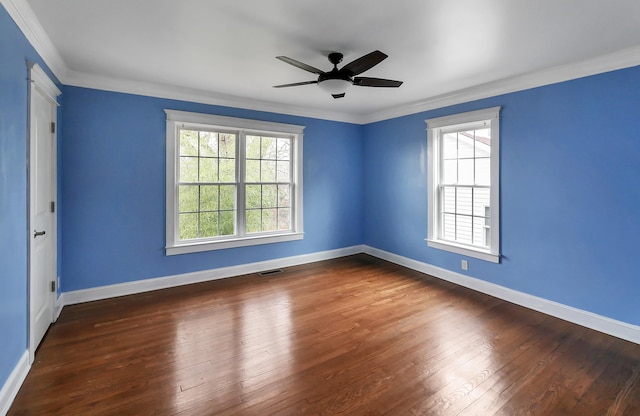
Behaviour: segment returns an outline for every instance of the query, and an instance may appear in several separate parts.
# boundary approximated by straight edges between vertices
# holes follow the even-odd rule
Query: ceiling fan
[[[291,58],[284,56],[278,56],[275,58],[304,70],[318,75],[318,79],[313,81],[307,81],[274,86],[274,88],[280,88],[314,84],[318,84],[320,88],[328,92],[336,99],[344,97],[347,89],[352,85],[358,86],[375,87],[399,87],[404,82],[385,79],[365,77],[356,76],[370,69],[388,57],[386,54],[376,50],[353,61],[344,66],[340,69],[336,68],[343,58],[343,54],[335,52],[329,54],[328,59],[335,67],[330,71],[326,72]]]

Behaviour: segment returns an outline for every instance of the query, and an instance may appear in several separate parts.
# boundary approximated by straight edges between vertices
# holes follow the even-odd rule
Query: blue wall
[[[58,182],[59,248],[58,269],[62,276],[62,291],[68,291],[234,265],[365,244],[537,296],[640,326],[640,280],[633,264],[638,251],[640,188],[636,183],[640,173],[640,66],[362,126],[329,121],[64,86],[59,118]],[[165,108],[305,125],[304,154],[305,239],[300,241],[166,257],[165,252]],[[469,272],[460,271],[461,256],[427,247],[425,241],[427,224],[425,119],[499,105],[503,107],[501,122],[501,264],[469,259]],[[27,347],[27,70],[26,61],[35,61],[47,68],[6,12],[0,7],[0,252],[1,281],[0,300],[0,386],[4,383]]]
[[[365,244],[520,291],[640,326],[640,275],[634,263],[639,252],[640,220],[640,187],[637,182],[640,177],[640,67],[627,69],[380,122],[365,126]],[[468,273],[459,268],[462,256],[427,247],[426,150],[425,119],[484,108],[501,105],[501,251],[504,256],[500,265],[470,258]]]
[[[27,62],[37,62],[48,73],[48,69],[3,7],[0,5],[0,281],[2,286],[0,290],[0,389],[13,370],[27,347],[28,328],[27,277],[27,129],[28,70]]]
[[[62,261],[63,265],[62,290],[67,291],[235,265],[358,245],[363,241],[362,218],[362,160],[363,150],[362,127],[358,125],[138,96],[65,86],[63,115],[64,137],[60,169],[62,185],[63,217]],[[304,208],[305,238],[299,241],[165,257],[165,115],[163,108],[304,125]]]

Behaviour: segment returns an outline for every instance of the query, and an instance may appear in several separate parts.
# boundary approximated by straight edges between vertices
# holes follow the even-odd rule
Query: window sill
[[[426,239],[428,246],[434,248],[447,251],[466,256],[475,258],[494,263],[500,263],[500,254],[496,254],[481,249],[471,248],[468,246],[458,245],[438,240],[432,240]]]
[[[305,233],[285,233],[287,234],[255,236],[223,240],[188,243],[184,243],[166,247],[165,252],[166,256],[185,254],[199,252],[209,251],[257,245],[276,243],[299,240],[303,239]]]

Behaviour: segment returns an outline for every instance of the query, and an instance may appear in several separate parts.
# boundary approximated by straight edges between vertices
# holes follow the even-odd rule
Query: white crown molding
[[[364,246],[364,253],[426,274],[512,303],[585,327],[638,344],[640,344],[640,326],[633,325],[625,322],[619,321],[542,298],[508,288],[479,279],[464,275],[382,250],[368,246]]]
[[[28,4],[26,0],[0,0],[3,5],[30,42],[42,57],[59,81],[66,85],[191,102],[275,113],[358,124],[367,124],[500,95],[640,65],[640,45],[579,62],[563,65],[499,80],[410,103],[363,115],[329,111],[256,100],[230,95],[166,85],[122,79],[72,71],[67,66]]]
[[[335,112],[257,100],[237,96],[181,87],[115,78],[72,71],[68,71],[65,84],[73,86],[154,97],[206,104],[283,114],[326,120],[330,120],[356,124],[361,124],[361,117],[342,112]]]
[[[58,50],[54,45],[42,26],[29,5],[26,0],[0,0],[0,2],[4,7],[25,36],[50,69],[60,82],[64,83],[68,69]]]
[[[640,65],[640,45],[579,62],[554,67],[535,72],[498,80],[419,101],[364,115],[335,112],[248,99],[241,97],[171,86],[112,78],[71,71],[67,71],[66,84],[82,87],[170,99],[277,113],[358,124],[367,124],[463,103],[543,86]]]
[[[0,415],[6,415],[8,412],[16,396],[30,369],[29,360],[29,354],[26,349],[23,354],[0,390]]]
[[[562,82],[598,74],[640,65],[640,45],[586,60],[565,65],[558,66],[522,75],[506,78],[460,90],[408,104],[399,106],[368,114],[362,118],[362,124],[366,124],[418,113],[435,109],[524,90]]]

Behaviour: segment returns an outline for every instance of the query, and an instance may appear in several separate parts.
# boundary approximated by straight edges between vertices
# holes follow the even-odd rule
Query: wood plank
[[[262,277],[251,275],[179,287],[66,307],[43,341],[32,368],[10,410],[9,415],[125,414],[184,415],[292,414],[313,415],[365,414],[370,415],[426,414],[439,416],[540,414],[585,415],[639,415],[640,403],[640,346],[583,328],[365,255],[354,256],[288,268],[281,274]]]

